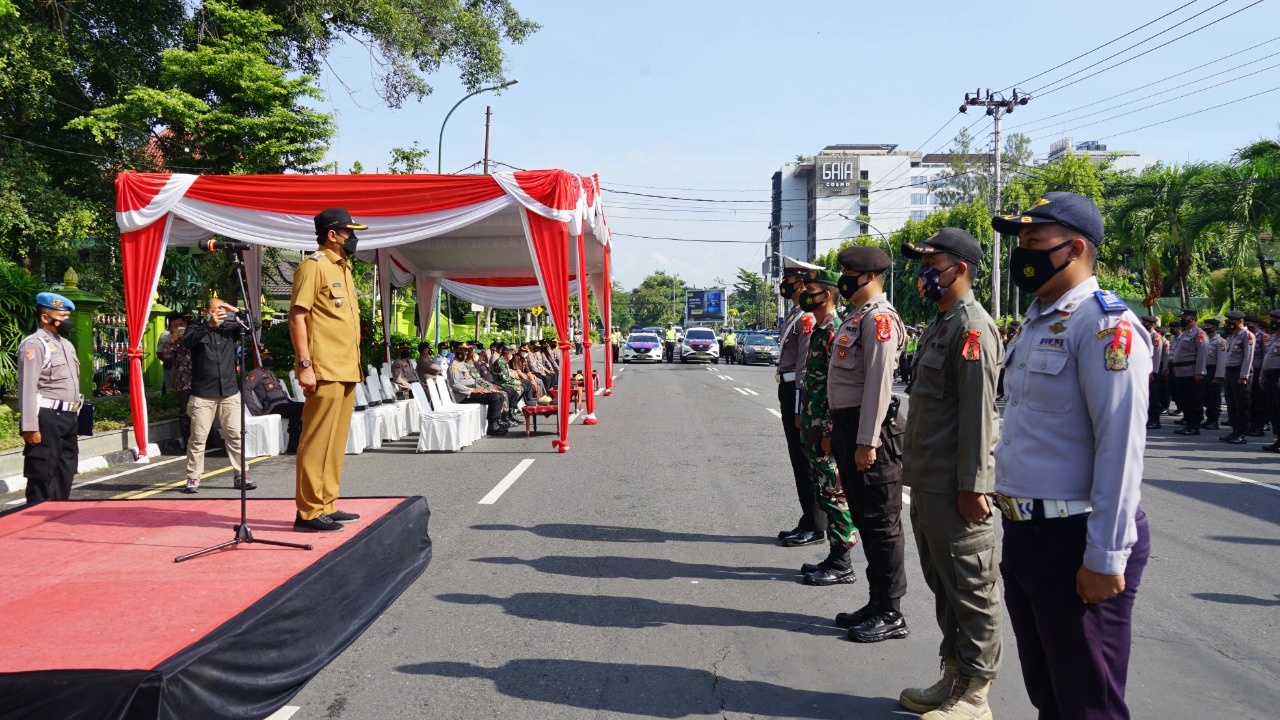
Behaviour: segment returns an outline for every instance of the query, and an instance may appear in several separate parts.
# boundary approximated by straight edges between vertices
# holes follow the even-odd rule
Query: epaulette
[[[319,260],[324,257],[323,250],[318,250],[308,255],[305,259],[310,260]]]
[[[1112,291],[1106,290],[1098,290],[1094,294],[1099,304],[1104,312],[1108,313],[1125,312],[1129,307]]]

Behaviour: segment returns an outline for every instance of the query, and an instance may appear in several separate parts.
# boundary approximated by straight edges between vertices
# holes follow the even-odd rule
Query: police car
[[[720,358],[719,345],[714,329],[706,328],[690,328],[685,334],[683,340],[678,349],[682,363],[693,361],[704,361],[718,364]]]
[[[623,363],[638,362],[661,362],[663,358],[662,342],[658,335],[650,333],[633,333],[628,336],[620,351],[619,357]]]
[[[738,360],[741,364],[763,363],[771,365],[777,364],[780,352],[777,342],[772,336],[761,334],[752,334],[739,337],[737,346]]]

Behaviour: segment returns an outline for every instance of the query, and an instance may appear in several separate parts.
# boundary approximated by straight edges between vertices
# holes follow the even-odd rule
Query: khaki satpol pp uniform
[[[358,304],[349,260],[327,247],[307,257],[295,271],[290,305],[305,309],[311,358],[317,381],[316,391],[305,398],[296,467],[296,502],[300,518],[309,521],[321,514],[332,514],[338,496],[347,438],[355,401],[355,384],[360,381]]]

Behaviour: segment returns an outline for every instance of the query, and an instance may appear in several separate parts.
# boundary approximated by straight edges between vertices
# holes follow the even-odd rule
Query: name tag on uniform
[[[1065,338],[1049,337],[1044,337],[1039,340],[1038,346],[1044,348],[1065,349]]]
[[[343,283],[339,282],[334,282],[336,283],[332,283],[332,287],[337,288],[341,288]]]

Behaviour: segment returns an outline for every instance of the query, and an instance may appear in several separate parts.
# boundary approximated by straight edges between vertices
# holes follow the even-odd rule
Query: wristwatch
[[[311,368],[313,362],[309,359],[302,359],[298,361],[298,366],[303,369]]]

